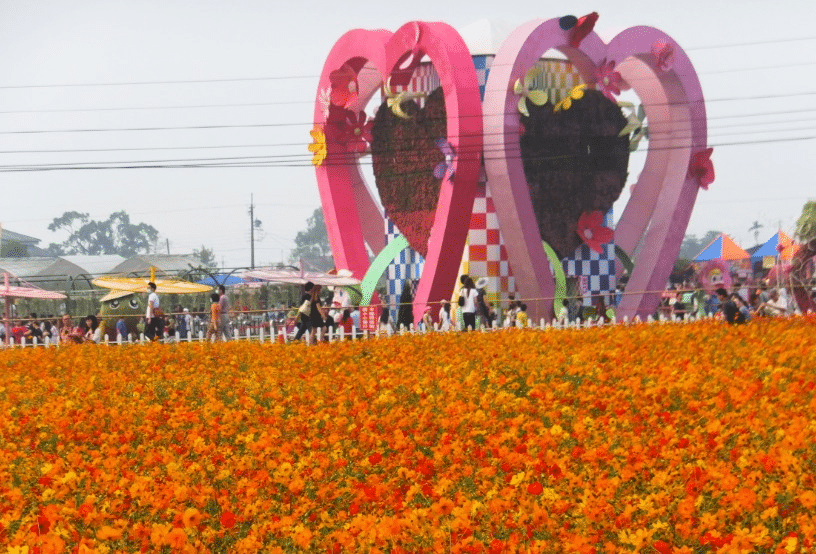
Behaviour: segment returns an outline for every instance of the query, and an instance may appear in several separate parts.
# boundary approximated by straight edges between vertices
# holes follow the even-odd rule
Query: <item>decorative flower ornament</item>
[[[651,52],[654,58],[655,66],[661,71],[668,71],[673,67],[674,61],[674,48],[671,42],[664,39],[658,39],[653,44],[651,48]]]
[[[614,232],[610,229],[603,226],[604,218],[604,213],[598,210],[591,212],[583,212],[579,219],[576,232],[587,245],[593,250],[598,253],[602,253],[602,245],[611,242],[614,238]]]
[[[715,175],[713,163],[710,158],[713,152],[713,148],[707,148],[707,149],[699,151],[692,155],[689,166],[688,175],[697,179],[700,187],[707,190],[709,185],[714,181]]]
[[[529,114],[525,100],[529,99],[534,105],[541,106],[548,102],[548,96],[546,92],[542,90],[532,89],[531,88],[536,78],[540,73],[540,67],[534,66],[526,72],[523,80],[517,79],[514,85],[514,93],[520,95],[518,103],[518,111],[525,116],[529,118]]]
[[[403,103],[416,98],[421,98],[427,96],[427,93],[417,92],[411,92],[405,91],[397,93],[393,93],[390,83],[390,76],[383,87],[384,93],[387,99],[386,101],[387,105],[391,110],[394,115],[402,119],[410,119],[410,116],[403,111],[401,107],[402,103]]]
[[[434,176],[438,179],[446,178],[451,181],[455,173],[455,169],[454,165],[456,160],[456,153],[453,147],[446,138],[437,138],[435,143],[445,157],[445,160],[436,165],[433,172]]]
[[[310,132],[313,142],[308,147],[309,151],[313,153],[312,163],[314,166],[318,166],[322,165],[327,155],[327,147],[325,134],[322,128],[316,125]]]
[[[365,112],[360,112],[356,113],[350,110],[344,110],[341,118],[336,124],[340,133],[340,139],[345,145],[347,150],[359,154],[363,154],[368,150],[368,146],[372,140],[372,136],[371,132],[373,125],[373,121],[368,121]]]
[[[614,71],[615,65],[615,61],[606,61],[605,58],[595,72],[596,82],[601,91],[610,101],[615,102],[615,96],[620,95],[622,87],[624,83],[623,79],[619,72]]]
[[[561,110],[568,110],[572,105],[572,101],[582,99],[587,85],[581,84],[574,87],[570,91],[568,95],[555,106],[554,111],[557,112]]]
[[[331,85],[330,101],[333,105],[345,107],[356,100],[358,96],[358,85],[357,74],[351,66],[344,64],[340,69],[330,73],[329,78]]]
[[[318,100],[321,107],[321,111],[325,120],[328,119],[331,103],[331,86],[324,89],[320,89],[319,94],[319,98]]]
[[[574,48],[578,48],[583,40],[588,34],[592,32],[599,17],[598,12],[593,12],[578,19],[571,31],[568,45]]]

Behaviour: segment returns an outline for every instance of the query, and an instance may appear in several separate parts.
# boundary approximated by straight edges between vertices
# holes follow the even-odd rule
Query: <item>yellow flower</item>
[[[327,155],[326,136],[322,128],[316,125],[310,132],[313,142],[308,147],[309,151],[313,153],[312,164],[316,166],[322,165]]]
[[[580,84],[570,90],[569,94],[561,101],[555,106],[554,111],[567,110],[571,107],[572,101],[580,99],[584,96],[584,92],[586,88],[586,84]]]

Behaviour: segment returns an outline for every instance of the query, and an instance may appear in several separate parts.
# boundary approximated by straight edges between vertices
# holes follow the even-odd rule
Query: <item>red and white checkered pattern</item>
[[[467,262],[467,273],[475,279],[482,277],[488,277],[487,294],[491,301],[495,302],[507,299],[510,293],[515,293],[515,282],[510,270],[507,252],[505,248],[492,198],[483,181],[479,186],[475,200],[468,236],[468,246],[466,250]]]

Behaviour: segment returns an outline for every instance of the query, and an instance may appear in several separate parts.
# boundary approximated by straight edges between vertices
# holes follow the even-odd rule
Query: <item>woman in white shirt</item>
[[[439,323],[441,331],[447,331],[451,330],[452,326],[451,317],[451,304],[448,302],[444,302],[439,312]]]
[[[464,300],[464,304],[462,306],[462,311],[465,331],[476,329],[476,305],[478,294],[473,281],[469,276],[465,281],[465,285],[460,294]]]
[[[86,317],[86,322],[88,329],[85,338],[88,342],[99,343],[102,341],[102,327],[99,323],[98,319],[94,315],[90,315]]]

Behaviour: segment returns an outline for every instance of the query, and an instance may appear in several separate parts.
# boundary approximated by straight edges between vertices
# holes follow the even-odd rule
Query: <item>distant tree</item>
[[[804,243],[816,238],[816,201],[808,201],[803,207],[802,213],[796,223],[796,229],[795,234],[798,239]]]
[[[210,271],[214,271],[218,269],[218,267],[214,253],[214,251],[202,245],[200,249],[193,249],[192,255],[200,261],[200,266],[205,269]]]
[[[334,263],[329,242],[322,208],[317,208],[313,214],[307,220],[307,228],[303,231],[298,232],[295,239],[296,248],[292,250],[290,257],[290,263],[297,265],[302,258],[307,265],[316,269],[325,271],[334,267]]]
[[[51,254],[83,254],[87,255],[116,254],[126,257],[149,252],[152,244],[158,239],[158,231],[150,225],[143,223],[135,224],[131,223],[129,215],[124,211],[115,212],[105,221],[90,220],[89,214],[74,211],[70,211],[55,219],[47,228],[52,231],[67,231],[69,235],[67,240],[59,244],[52,243],[48,249]]]
[[[709,230],[703,237],[698,239],[695,235],[686,235],[681,245],[680,251],[678,255],[678,261],[684,260],[687,262],[691,262],[701,251],[705,247],[721,234],[721,231]]]

